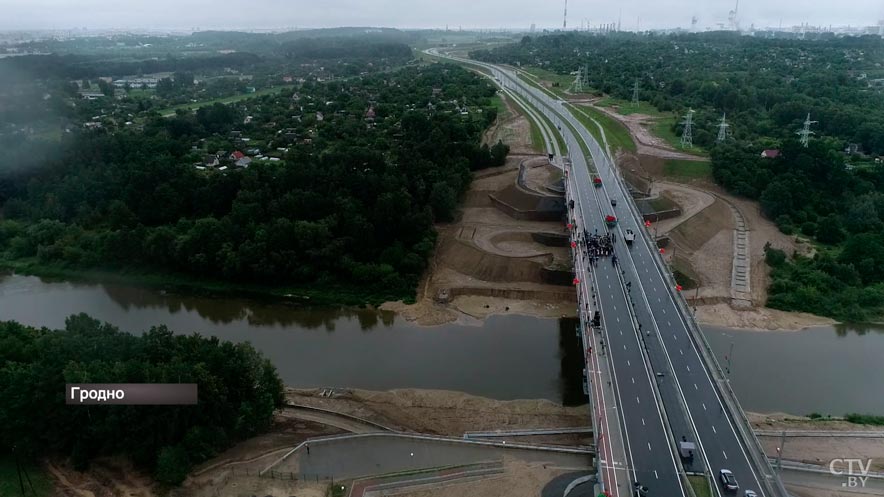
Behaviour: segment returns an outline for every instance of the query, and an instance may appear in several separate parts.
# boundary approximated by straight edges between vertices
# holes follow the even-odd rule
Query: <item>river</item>
[[[28,325],[62,329],[66,317],[81,311],[128,331],[140,332],[154,325],[165,325],[179,333],[198,333],[235,341],[249,341],[275,364],[285,384],[295,387],[349,387],[369,389],[418,388],[454,390],[498,399],[545,398],[568,404],[581,402],[582,361],[573,320],[542,319],[515,315],[494,316],[477,325],[451,324],[428,328],[419,327],[388,311],[304,308],[236,298],[210,298],[166,294],[159,291],[116,285],[45,280],[21,275],[0,276],[0,319],[18,321]],[[884,369],[878,366],[884,354],[884,330],[821,327],[800,332],[755,332],[706,327],[707,338],[724,366],[732,344],[731,381],[744,409],[761,412],[783,411],[798,414],[818,413],[838,415],[853,412],[884,414]]]

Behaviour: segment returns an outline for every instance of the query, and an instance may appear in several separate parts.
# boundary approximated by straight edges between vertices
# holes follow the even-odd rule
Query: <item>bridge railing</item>
[[[762,482],[767,488],[767,494],[787,497],[788,493],[779,478],[777,478],[751,425],[717,359],[703,332],[699,327],[689,306],[682,293],[675,291],[677,283],[660,253],[647,237],[641,236],[642,241],[652,253],[658,270],[668,283],[668,291],[679,308],[692,338],[715,380],[715,385],[727,405],[730,416],[738,430],[744,445],[748,450],[755,466],[761,473]],[[629,192],[628,186],[608,159],[608,154],[604,153],[596,140],[588,133],[583,137],[587,142],[594,162],[605,165],[608,172],[607,176],[618,182],[622,191]],[[643,226],[643,217],[631,196],[627,195],[626,202],[638,228]]]

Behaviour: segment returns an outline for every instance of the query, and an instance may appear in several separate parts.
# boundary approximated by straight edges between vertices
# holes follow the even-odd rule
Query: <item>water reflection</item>
[[[726,357],[730,356],[731,368],[730,381],[743,407],[749,411],[764,412],[778,411],[801,415],[817,412],[834,415],[842,415],[852,412],[875,414],[884,414],[884,369],[879,366],[884,353],[884,334],[879,326],[850,326],[818,327],[802,331],[773,332],[741,331],[709,326],[704,327],[704,331],[723,368],[727,365]]]
[[[155,325],[165,325],[179,333],[198,333],[234,341],[249,341],[275,364],[285,384],[297,387],[351,387],[382,390],[396,388],[425,388],[455,390],[498,399],[539,398],[582,404],[582,358],[573,320],[563,321],[517,316],[495,316],[477,327],[451,324],[430,328],[417,327],[390,312],[294,306],[251,299],[217,298],[171,294],[119,285],[82,284],[12,275],[0,278],[0,319],[11,319],[30,325],[61,329],[67,316],[82,312],[136,334]]]
[[[852,323],[850,324],[838,324],[834,326],[834,328],[838,336],[848,336],[851,332],[861,336],[870,333],[884,334],[884,324],[874,323]]]

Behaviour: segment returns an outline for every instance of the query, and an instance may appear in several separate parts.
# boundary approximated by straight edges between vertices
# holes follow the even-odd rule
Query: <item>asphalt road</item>
[[[628,228],[640,237],[629,250],[622,241],[615,246],[623,273],[602,258],[594,271],[598,286],[597,304],[601,307],[609,359],[615,370],[620,410],[620,419],[627,442],[630,463],[636,478],[649,487],[652,495],[683,495],[684,491],[675,473],[673,446],[683,436],[696,441],[699,451],[714,474],[724,467],[732,471],[740,484],[740,490],[753,489],[760,495],[766,494],[748,452],[737,432],[736,424],[701,356],[700,347],[690,330],[689,316],[685,316],[676,301],[672,280],[656,262],[656,250],[638,216],[628,210],[627,195],[606,155],[581,123],[556,99],[520,80],[511,70],[494,67],[497,76],[509,87],[528,96],[529,101],[561,128],[569,147],[580,208],[578,213],[589,230],[604,232],[603,215],[611,213],[610,198],[620,199],[617,226],[612,230],[620,241]],[[592,188],[587,160],[568,126],[560,125],[563,120],[570,123],[590,149],[593,161],[603,181],[604,189]],[[626,281],[633,283],[628,296],[623,286]],[[633,313],[629,310],[630,294],[635,305]],[[666,409],[661,408],[657,400],[657,390]],[[642,353],[642,343],[647,345],[647,354]],[[727,495],[717,486],[718,496]],[[652,384],[655,380],[659,382],[656,392]],[[667,433],[664,418],[672,430]]]
[[[601,258],[592,270],[596,282],[595,305],[600,311],[605,344],[604,355],[613,367],[615,387],[618,393],[619,420],[627,448],[626,458],[631,472],[631,482],[620,482],[620,495],[629,495],[629,489],[635,480],[649,488],[653,495],[679,496],[685,494],[673,454],[673,442],[664,425],[662,408],[654,391],[654,376],[642,349],[636,322],[632,314],[630,300],[625,290],[619,267],[613,264],[611,258]],[[604,202],[599,196],[599,192],[591,188],[576,188],[575,195],[577,201],[574,216],[580,225],[590,233],[606,234]],[[577,144],[577,137],[565,126],[561,131],[568,143],[575,185],[591,185],[588,161]],[[528,100],[537,108],[543,108],[543,101],[535,97]],[[584,283],[590,281],[588,273],[579,276]],[[616,246],[623,246],[621,236]],[[501,80],[509,79],[501,73]],[[512,87],[514,80],[507,83]]]

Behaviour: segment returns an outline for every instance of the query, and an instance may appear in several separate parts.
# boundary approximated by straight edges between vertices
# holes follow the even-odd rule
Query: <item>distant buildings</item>
[[[114,86],[118,88],[125,88],[127,85],[132,88],[139,88],[143,86],[150,88],[156,88],[160,78],[150,77],[136,77],[132,78],[122,78],[113,81]]]

